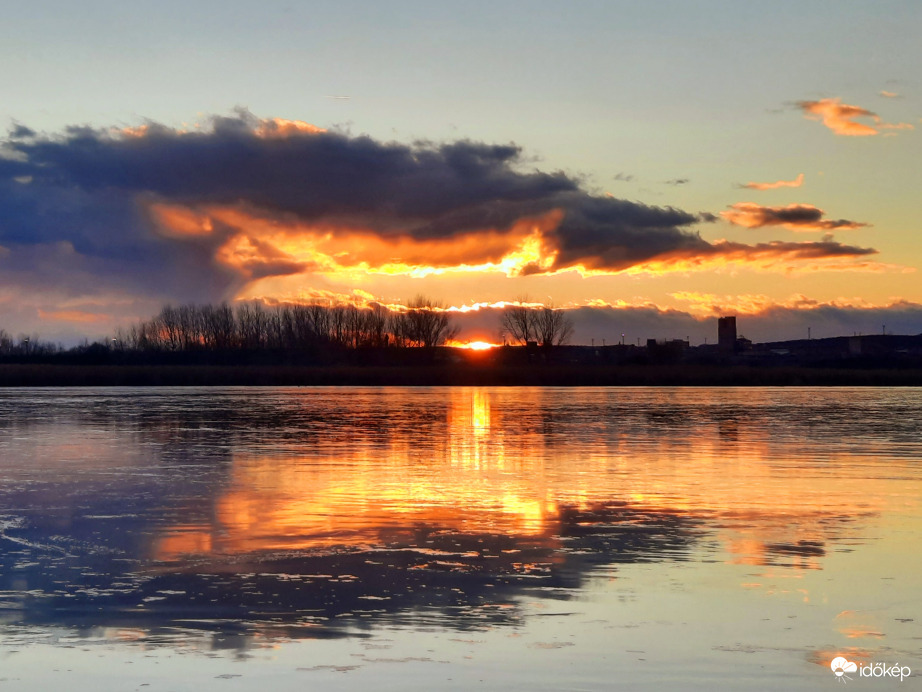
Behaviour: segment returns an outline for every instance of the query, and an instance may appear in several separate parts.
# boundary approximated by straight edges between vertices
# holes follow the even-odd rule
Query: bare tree
[[[528,295],[516,298],[517,306],[505,306],[501,319],[501,333],[503,337],[507,337],[524,345],[535,339],[534,311],[526,306],[529,301]]]
[[[327,342],[332,339],[331,318],[331,310],[322,305],[318,304],[311,304],[307,306],[307,320],[316,339],[323,342]]]
[[[357,348],[365,344],[366,338],[366,327],[365,312],[354,305],[349,305],[344,308],[343,315],[343,320],[345,327],[345,342],[348,347]]]
[[[388,336],[387,332],[388,320],[388,311],[386,307],[376,302],[368,309],[366,317],[366,331],[368,339],[368,345],[375,347],[382,347],[388,345]]]
[[[247,350],[257,350],[265,347],[267,342],[268,323],[267,314],[262,304],[257,301],[238,303],[235,313],[241,347]]]
[[[191,350],[201,346],[201,323],[200,316],[201,312],[198,307],[192,304],[187,304],[178,307],[176,310],[179,332],[180,344],[180,348],[185,351]]]
[[[222,351],[232,348],[235,344],[237,333],[237,326],[232,308],[225,302],[217,306],[207,305],[201,308],[202,337],[205,348]]]
[[[268,313],[266,317],[266,326],[267,332],[266,336],[267,344],[270,349],[279,349],[283,348],[285,341],[285,331],[284,308],[279,305],[275,305]]]
[[[166,350],[174,351],[180,350],[181,345],[181,338],[179,318],[177,309],[170,305],[166,305],[162,309],[154,321],[154,330],[158,337],[158,340]]]
[[[534,312],[534,321],[535,332],[538,340],[542,346],[549,348],[567,343],[572,335],[574,329],[572,320],[562,308],[555,308],[551,303]]]
[[[411,346],[430,348],[441,345],[457,336],[459,329],[451,324],[450,315],[446,312],[444,304],[440,302],[434,302],[423,295],[419,295],[409,302],[408,311],[395,314],[393,321],[393,329],[398,342]]]
[[[146,322],[142,322],[132,329],[131,333],[131,340],[137,349],[147,351],[157,351],[162,350],[165,346],[162,338],[158,318]]]
[[[314,304],[295,304],[287,307],[285,313],[286,330],[289,348],[310,348],[326,340],[325,309],[321,306]]]
[[[337,305],[327,310],[328,316],[328,332],[329,336],[334,343],[340,346],[348,346],[349,331],[348,318],[348,313],[344,305]]]

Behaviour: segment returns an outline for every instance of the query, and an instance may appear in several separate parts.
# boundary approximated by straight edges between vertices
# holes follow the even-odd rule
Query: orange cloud
[[[248,278],[258,278],[264,276],[276,276],[296,273],[317,268],[311,261],[301,261],[280,249],[274,243],[243,234],[236,234],[217,250],[216,259],[223,264],[233,267]]]
[[[822,121],[824,125],[838,135],[851,136],[872,136],[879,133],[875,127],[862,123],[857,122],[853,119],[861,117],[872,118],[877,124],[881,120],[876,114],[861,107],[843,104],[839,98],[827,98],[816,101],[802,101],[797,104],[808,118]]]
[[[309,276],[352,286],[373,275],[419,277],[457,273],[493,273],[512,277],[534,274],[554,275],[569,272],[587,276],[684,273],[745,267],[759,271],[831,270],[890,271],[893,267],[858,259],[877,253],[872,249],[842,245],[829,240],[807,243],[772,242],[753,245],[724,241],[709,243],[698,240],[647,258],[613,263],[606,257],[586,256],[575,261],[560,262],[556,234],[565,214],[560,210],[521,219],[506,230],[484,229],[441,238],[416,238],[401,234],[386,235],[363,225],[358,218],[307,223],[291,217],[264,216],[243,207],[214,206],[194,209],[158,203],[150,206],[151,216],[164,234],[176,237],[214,236],[214,261],[237,272],[244,281],[236,296],[295,299]],[[846,223],[812,219],[813,230],[850,227]],[[814,217],[823,213],[810,207]],[[743,220],[756,225],[751,215]],[[292,281],[277,281],[287,275]]]
[[[750,182],[741,186],[746,189],[763,190],[777,189],[785,187],[794,188],[800,187],[804,180],[804,174],[800,173],[795,180],[789,181],[782,180],[772,183],[766,183]]]
[[[244,112],[244,121],[253,133],[258,137],[265,139],[282,139],[297,135],[324,133],[328,130],[303,121],[280,118],[259,119],[252,116],[248,112]],[[127,139],[149,137],[153,135],[173,132],[179,134],[185,134],[189,131],[185,128],[172,130],[156,123],[110,129],[113,133]],[[195,128],[199,129],[201,125],[195,124]]]
[[[39,309],[38,314],[40,319],[82,323],[95,323],[107,321],[110,316],[76,310],[69,310],[47,311]]]
[[[829,231],[853,229],[867,226],[869,224],[842,219],[833,221],[823,219],[824,211],[812,205],[806,204],[792,204],[781,207],[770,207],[748,202],[731,205],[730,211],[724,211],[719,214],[730,223],[748,228],[758,228],[770,226],[779,226],[796,231]]]
[[[512,276],[521,274],[525,266],[551,267],[555,256],[544,241],[544,235],[560,223],[562,214],[558,209],[535,217],[523,218],[507,230],[481,229],[446,238],[414,238],[404,234],[385,235],[364,225],[360,219],[331,220],[310,223],[284,218],[266,217],[238,207],[209,207],[198,209],[156,203],[149,206],[151,217],[163,234],[172,237],[206,235],[220,228],[223,240],[214,255],[218,262],[253,278],[277,273],[284,274],[302,270],[344,277],[351,272],[359,275],[378,274],[420,277],[448,272],[497,272]]]
[[[805,117],[816,120],[820,120],[837,135],[854,136],[871,136],[879,134],[881,130],[911,130],[915,129],[911,123],[885,123],[876,113],[860,107],[844,104],[837,98],[829,98],[816,101],[803,101],[796,104],[805,112]],[[874,125],[856,122],[854,118],[869,118],[874,121]],[[882,91],[881,95],[893,98],[898,97],[897,93]],[[895,136],[895,132],[889,132],[884,136]]]
[[[296,291],[287,292],[277,290],[261,291],[260,289],[271,283],[271,279],[267,281],[253,281],[234,298],[238,301],[259,301],[269,306],[278,306],[290,304],[314,304],[334,306],[339,305],[353,305],[359,308],[368,308],[376,304],[380,304],[392,311],[398,311],[406,307],[398,304],[387,304],[369,292],[359,289],[353,289],[349,292],[336,291],[314,287],[306,287],[298,276],[298,286]],[[287,279],[292,277],[282,277]]]
[[[293,135],[304,134],[317,134],[326,132],[327,130],[303,121],[279,118],[261,119],[254,131],[257,136],[265,138],[285,138]]]
[[[890,91],[882,90],[878,93],[882,96],[886,98],[899,98],[900,94]]]
[[[148,135],[150,130],[150,125],[140,125],[142,126],[127,127],[115,130],[124,137],[130,138],[133,137],[143,137]]]

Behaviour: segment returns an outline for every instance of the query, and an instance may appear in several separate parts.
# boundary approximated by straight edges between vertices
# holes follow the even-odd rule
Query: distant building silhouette
[[[718,317],[718,346],[720,351],[728,353],[733,353],[736,349],[737,335],[736,316]]]

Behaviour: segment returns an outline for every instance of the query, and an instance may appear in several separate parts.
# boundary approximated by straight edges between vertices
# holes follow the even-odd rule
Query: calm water
[[[0,390],[0,690],[246,690],[271,685],[274,690],[483,689],[816,689],[837,683],[828,663],[839,654],[860,664],[878,662],[912,667],[914,677],[903,682],[852,676],[857,688],[887,689],[918,685],[922,661],[922,389],[203,388]]]

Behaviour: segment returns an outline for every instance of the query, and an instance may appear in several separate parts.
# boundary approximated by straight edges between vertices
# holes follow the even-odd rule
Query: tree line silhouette
[[[15,338],[10,335],[6,330],[0,328],[0,357],[9,356],[43,356],[55,354],[62,350],[59,346],[53,343],[45,341],[41,341],[37,335],[21,335]]]
[[[117,332],[113,342],[115,348],[138,351],[171,352],[214,351],[312,350],[320,348],[361,349],[391,346],[429,348],[443,345],[457,335],[458,329],[452,325],[450,315],[443,304],[418,295],[404,310],[393,311],[380,304],[362,308],[352,305],[292,304],[266,305],[260,302],[222,303],[218,305],[165,305],[155,317]]]
[[[0,358],[6,361],[96,363],[159,363],[332,362],[373,363],[430,361],[436,349],[456,339],[459,329],[452,321],[451,313],[444,304],[419,294],[404,307],[393,309],[376,302],[364,307],[349,304],[327,305],[318,303],[270,305],[259,301],[229,303],[165,305],[155,316],[130,326],[117,329],[114,335],[93,343],[87,342],[69,349],[39,339],[37,335],[20,335],[16,340],[0,328]],[[572,333],[572,322],[563,310],[545,306],[520,304],[506,307],[500,318],[500,336],[512,343],[554,346],[566,343]]]

